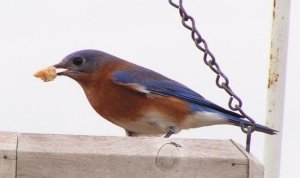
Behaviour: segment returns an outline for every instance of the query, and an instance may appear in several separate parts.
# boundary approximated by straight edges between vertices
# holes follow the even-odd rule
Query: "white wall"
[[[90,48],[102,50],[133,62],[155,70],[185,84],[214,102],[222,106],[227,107],[228,96],[214,85],[215,76],[202,61],[202,54],[194,46],[190,38],[190,33],[181,26],[178,11],[169,5],[167,1],[157,0],[148,1],[94,0],[87,1],[79,0],[29,0],[25,1],[3,0],[0,3],[0,59],[1,63],[0,78],[0,130],[7,131],[101,135],[124,135],[124,131],[98,116],[89,105],[81,88],[71,79],[64,77],[57,78],[54,82],[44,83],[32,76],[36,70],[57,63],[66,55],[76,50]],[[198,27],[224,72],[228,75],[232,87],[244,101],[244,109],[260,123],[264,124],[271,25],[272,13],[272,1],[249,0],[229,0],[225,1],[215,0],[185,0],[185,7],[195,17]],[[300,148],[299,136],[300,132],[299,95],[299,53],[299,33],[300,1],[292,1],[292,7],[290,29],[290,38],[287,81],[282,163],[282,177],[300,177],[296,162],[300,159],[298,152]],[[178,137],[222,139],[232,139],[244,145],[245,137],[238,127],[224,126],[209,127],[184,131],[175,136]],[[251,152],[262,161],[263,143],[263,134],[254,133]]]

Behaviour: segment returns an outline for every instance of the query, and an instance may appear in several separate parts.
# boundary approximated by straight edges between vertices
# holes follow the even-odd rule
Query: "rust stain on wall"
[[[274,0],[273,5],[273,18],[274,20],[276,16],[275,12],[276,4],[276,0]]]
[[[274,73],[269,76],[268,84],[268,88],[269,88],[276,84],[279,78],[279,74],[274,74]]]
[[[279,59],[278,60],[279,48],[277,48],[276,53],[275,55],[271,54],[270,57],[270,65],[269,72],[268,87],[269,89],[277,83],[279,79],[280,75],[276,72],[277,70]]]

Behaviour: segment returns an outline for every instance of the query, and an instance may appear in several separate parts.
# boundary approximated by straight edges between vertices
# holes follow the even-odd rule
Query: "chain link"
[[[208,65],[213,72],[217,74],[216,81],[216,85],[220,88],[227,92],[230,96],[228,104],[229,108],[234,111],[238,111],[243,117],[243,119],[240,125],[241,129],[247,136],[246,145],[246,149],[248,152],[250,151],[251,135],[255,130],[255,126],[256,124],[254,120],[242,110],[242,101],[232,90],[229,85],[229,80],[227,76],[223,73],[218,64],[213,54],[209,49],[206,41],[202,37],[196,27],[194,18],[187,13],[183,6],[183,0],[179,0],[178,5],[171,0],[168,2],[175,8],[179,9],[179,13],[181,17],[181,22],[183,26],[187,29],[191,31],[191,37],[195,44],[198,49],[202,51],[204,55],[203,59],[206,65]],[[247,119],[252,125],[246,124],[245,119]]]

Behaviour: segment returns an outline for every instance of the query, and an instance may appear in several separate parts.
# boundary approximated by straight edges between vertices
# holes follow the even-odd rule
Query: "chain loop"
[[[224,90],[230,96],[228,104],[229,108],[234,111],[238,111],[242,115],[243,119],[240,125],[242,131],[247,134],[246,149],[249,153],[250,149],[251,135],[255,130],[255,125],[256,125],[255,121],[242,110],[242,101],[232,90],[229,85],[229,80],[227,76],[223,73],[218,64],[213,54],[209,49],[206,41],[202,37],[198,30],[197,30],[194,18],[187,13],[183,6],[183,0],[179,0],[178,5],[171,0],[168,2],[175,8],[179,9],[179,13],[181,17],[181,22],[183,26],[187,29],[191,31],[191,37],[195,44],[198,49],[204,53],[203,59],[205,64],[209,66],[212,71],[217,74],[216,81],[216,85],[220,88]],[[250,124],[245,122],[245,120],[249,120]]]

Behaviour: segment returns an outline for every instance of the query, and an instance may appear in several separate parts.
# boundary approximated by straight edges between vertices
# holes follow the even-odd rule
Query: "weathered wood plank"
[[[243,147],[239,144],[231,140],[232,141],[234,145],[236,145],[239,150],[240,148],[240,151],[244,153],[244,154],[248,159],[249,160],[248,167],[248,177],[251,178],[260,178],[264,177],[264,166],[252,155],[247,152],[244,147]]]
[[[16,168],[16,154],[17,142],[17,138],[18,134],[17,133],[9,132],[4,132],[0,131],[0,178],[15,178]]]
[[[85,136],[57,135],[27,134],[20,134],[18,146],[17,177],[22,178],[49,177],[53,178],[58,177],[71,178],[92,177],[106,177],[104,178],[125,177],[131,178],[138,177],[169,177],[176,178],[182,177],[186,178],[193,177],[202,178],[217,177],[244,178],[249,177],[249,162],[247,156],[229,140],[208,140],[184,139],[148,137],[131,138],[127,137],[107,137]],[[182,147],[176,147],[169,142],[173,141]]]

